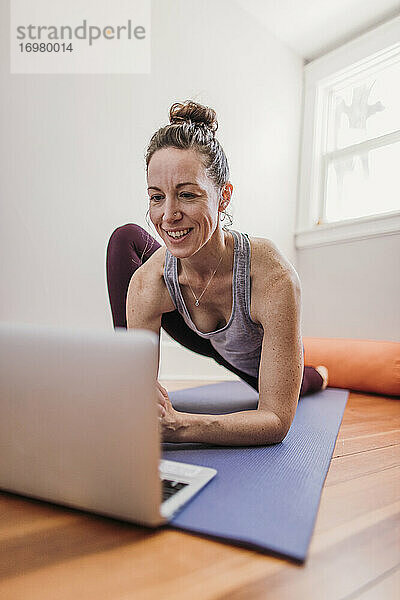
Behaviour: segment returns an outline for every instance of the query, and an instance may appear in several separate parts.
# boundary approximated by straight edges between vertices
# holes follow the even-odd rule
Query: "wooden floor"
[[[177,531],[165,530],[159,532],[8,494],[0,494],[0,598],[7,600],[123,600],[172,599],[176,600],[241,599],[392,600],[400,598],[400,399],[351,393],[347,405],[323,492],[308,559],[303,567],[285,560]],[[208,382],[161,382],[169,391]]]

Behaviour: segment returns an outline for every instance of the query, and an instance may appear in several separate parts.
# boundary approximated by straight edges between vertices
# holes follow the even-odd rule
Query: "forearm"
[[[198,442],[230,446],[265,445],[279,443],[283,440],[282,424],[278,416],[271,411],[257,409],[221,415],[212,415],[185,413],[179,413],[179,418],[176,429],[167,436],[167,441],[180,442]]]

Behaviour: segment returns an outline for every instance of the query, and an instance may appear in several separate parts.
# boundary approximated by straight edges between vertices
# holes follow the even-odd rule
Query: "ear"
[[[231,199],[232,194],[233,190],[233,186],[230,182],[226,182],[221,191],[220,197],[221,199],[219,206],[221,211],[226,209]]]

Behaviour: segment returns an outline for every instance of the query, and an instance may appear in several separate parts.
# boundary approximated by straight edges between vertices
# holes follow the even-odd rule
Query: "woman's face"
[[[157,231],[172,254],[178,257],[188,257],[195,253],[210,239],[218,224],[219,194],[212,181],[207,175],[204,167],[198,154],[193,150],[185,150],[174,148],[165,148],[155,152],[149,162],[147,174],[150,218]],[[185,230],[190,231],[182,235]]]

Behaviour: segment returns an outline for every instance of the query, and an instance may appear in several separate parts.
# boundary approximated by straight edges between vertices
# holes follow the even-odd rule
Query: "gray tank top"
[[[182,295],[178,279],[177,258],[166,249],[164,269],[163,275],[168,290],[175,307],[182,316],[188,327],[204,338],[209,338],[212,345],[221,356],[235,367],[250,375],[257,377],[259,368],[262,341],[264,332],[262,326],[254,322],[250,316],[250,261],[251,249],[248,234],[230,230],[234,238],[234,255],[232,285],[233,302],[230,319],[224,327],[210,332],[199,331],[191,318]]]

